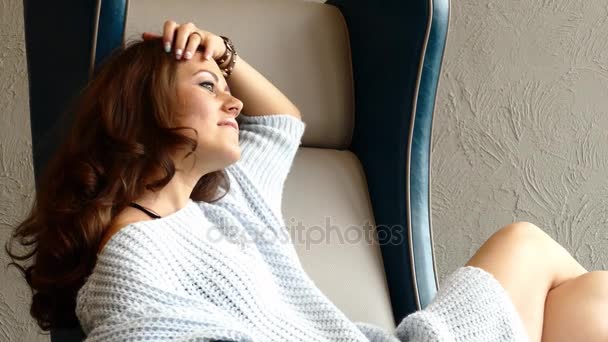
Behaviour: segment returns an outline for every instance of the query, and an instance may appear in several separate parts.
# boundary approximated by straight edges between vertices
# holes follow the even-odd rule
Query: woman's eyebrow
[[[201,69],[197,71],[192,75],[194,76],[202,72],[206,72],[212,75],[213,78],[215,79],[216,83],[219,83],[219,79],[217,75],[211,71],[205,69]],[[228,93],[232,94],[231,93],[230,89],[228,85],[227,84],[225,89]]]
[[[193,74],[193,76],[198,74],[202,72],[206,72],[212,75],[215,80],[215,81],[219,83],[219,79],[217,75],[211,71],[205,69],[201,69],[197,71]]]

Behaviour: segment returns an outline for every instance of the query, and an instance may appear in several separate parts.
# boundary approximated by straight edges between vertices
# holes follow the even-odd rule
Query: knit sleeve
[[[268,202],[272,208],[280,210],[283,187],[298,148],[301,142],[301,138],[305,130],[306,124],[299,119],[287,114],[252,116],[241,114],[238,118],[240,130],[239,136],[241,151],[241,158],[237,164]]]
[[[459,268],[447,278],[433,301],[424,309],[411,314],[404,318],[396,329],[396,334],[400,341],[432,342],[447,341],[488,342],[522,342],[528,340],[527,334],[520,318],[508,294],[497,280],[491,274],[480,268],[468,266]]]

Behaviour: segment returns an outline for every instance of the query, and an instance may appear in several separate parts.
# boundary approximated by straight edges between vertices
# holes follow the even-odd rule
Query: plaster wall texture
[[[30,291],[16,270],[12,267],[6,269],[6,264],[10,261],[4,251],[4,246],[12,228],[26,215],[34,198],[34,184],[29,109],[28,83],[23,21],[23,2],[15,0],[0,0],[0,40],[1,44],[0,55],[0,125],[0,241],[1,245],[0,262],[2,269],[0,273],[0,341],[49,341],[48,336],[40,335],[37,327],[29,315]]]
[[[437,98],[432,139],[431,195],[433,228],[436,259],[440,280],[468,260],[485,240],[504,225],[517,221],[529,221],[540,227],[566,248],[584,266],[591,270],[606,269],[608,262],[608,180],[606,175],[608,168],[608,114],[608,39],[608,4],[594,0],[506,1],[453,1],[449,34]]]

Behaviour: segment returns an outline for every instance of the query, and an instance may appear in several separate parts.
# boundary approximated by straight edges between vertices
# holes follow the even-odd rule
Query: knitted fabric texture
[[[288,115],[241,116],[237,118],[240,124],[241,159],[226,169],[231,183],[230,191],[223,199],[213,204],[189,200],[184,208],[161,219],[132,223],[114,234],[100,253],[95,267],[77,296],[76,314],[89,341],[343,341],[397,342],[406,341],[526,341],[523,326],[506,292],[490,274],[478,268],[462,267],[450,275],[430,306],[403,319],[394,331],[388,331],[369,323],[351,321],[317,288],[302,267],[280,213],[283,187],[305,129],[305,123]]]

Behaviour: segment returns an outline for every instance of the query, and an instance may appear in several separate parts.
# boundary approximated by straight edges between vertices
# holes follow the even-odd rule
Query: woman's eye
[[[205,87],[212,92],[214,91],[214,86],[213,82],[210,82],[206,81],[208,82],[203,82],[198,85],[202,85],[200,86]]]

